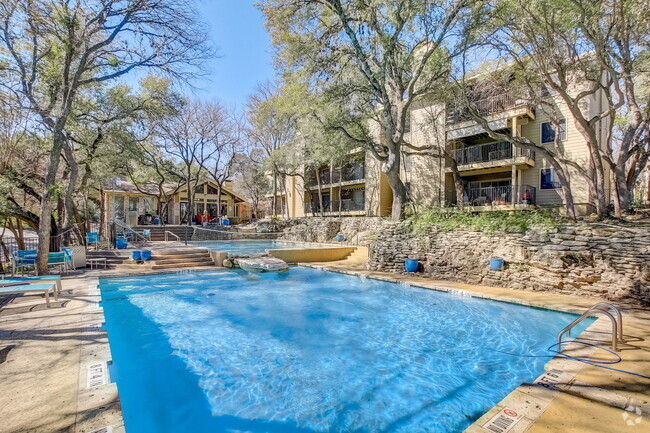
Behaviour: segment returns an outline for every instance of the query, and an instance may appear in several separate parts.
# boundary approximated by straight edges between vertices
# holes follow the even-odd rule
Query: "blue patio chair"
[[[86,242],[88,247],[93,246],[97,249],[99,244],[99,234],[96,232],[87,232],[86,235]]]
[[[23,275],[26,268],[33,268],[36,263],[37,250],[17,250],[12,253],[12,275],[15,275],[17,269],[20,269]]]
[[[54,252],[48,254],[48,266],[59,266],[59,273],[64,273],[67,268],[67,252]]]
[[[61,252],[65,253],[65,263],[66,267],[69,271],[73,269],[73,259],[74,251],[70,248],[61,248]]]

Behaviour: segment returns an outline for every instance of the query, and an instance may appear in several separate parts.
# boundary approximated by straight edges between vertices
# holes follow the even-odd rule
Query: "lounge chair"
[[[44,292],[44,295],[47,307],[50,308],[51,306],[49,297],[50,293],[54,295],[54,300],[57,301],[58,300],[58,296],[55,283],[45,283],[43,284],[28,284],[0,287],[0,295],[20,293],[37,292]]]
[[[56,286],[58,294],[62,291],[61,275],[47,275],[45,276],[40,276],[20,277],[16,278],[0,279],[0,287],[13,286],[20,284],[31,284],[54,283]]]

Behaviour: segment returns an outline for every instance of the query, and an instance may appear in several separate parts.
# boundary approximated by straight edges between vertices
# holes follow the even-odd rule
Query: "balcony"
[[[464,206],[474,207],[477,210],[493,210],[517,208],[522,209],[533,207],[536,203],[536,188],[529,185],[506,186],[465,188],[463,199]],[[455,190],[446,190],[446,205],[455,207],[458,203]]]
[[[344,213],[363,213],[365,210],[365,203],[349,199],[342,200],[337,200],[323,203],[323,214]],[[319,203],[309,202],[304,203],[304,209],[305,215],[320,214],[320,208]]]
[[[488,121],[489,127],[493,130],[504,129],[510,127],[509,119],[517,117],[526,117],[530,119],[535,119],[535,111],[533,106],[529,102],[507,94],[478,99],[473,102],[473,106],[477,109],[478,113]],[[484,129],[475,122],[470,115],[467,107],[450,104],[447,107],[446,121],[447,139],[452,140],[483,133]]]
[[[515,147],[509,142],[495,142],[485,144],[469,146],[454,150],[454,154],[459,170],[469,170],[486,168],[516,164],[526,164],[530,166],[534,166],[535,154],[533,150]]]
[[[354,165],[341,169],[337,169],[332,171],[326,170],[321,171],[320,176],[320,181],[321,187],[339,184],[339,183],[344,184],[357,183],[365,179],[365,169],[364,165]],[[309,189],[318,188],[318,183],[316,177],[312,176],[307,179],[307,186]]]

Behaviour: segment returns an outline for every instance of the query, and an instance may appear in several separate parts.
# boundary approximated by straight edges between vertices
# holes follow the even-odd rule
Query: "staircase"
[[[151,260],[144,262],[135,262],[129,257],[114,267],[118,270],[159,270],[181,268],[211,266],[215,266],[208,249],[180,249],[178,250],[152,251],[152,256]]]
[[[191,240],[194,228],[183,225],[168,225],[164,226],[156,225],[145,225],[143,226],[134,226],[133,229],[141,234],[145,229],[150,230],[151,236],[151,241],[157,242],[161,241],[165,241],[165,230],[173,233],[181,239],[179,240],[185,242],[185,237],[187,232],[187,241]],[[173,236],[169,235],[167,240],[174,241],[178,240]]]
[[[86,258],[106,258],[106,265],[107,269],[115,269],[117,265],[123,263],[123,261],[130,259],[130,250],[86,250]],[[99,264],[99,269],[103,269],[103,264]]]

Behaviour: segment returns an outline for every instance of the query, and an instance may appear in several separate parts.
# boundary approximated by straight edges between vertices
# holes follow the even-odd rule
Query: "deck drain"
[[[483,427],[488,430],[495,433],[505,433],[511,430],[522,417],[520,414],[513,410],[508,408],[504,408],[495,416],[488,421]]]
[[[87,384],[87,388],[92,388],[105,385],[108,383],[107,366],[106,362],[101,362],[88,365]]]

